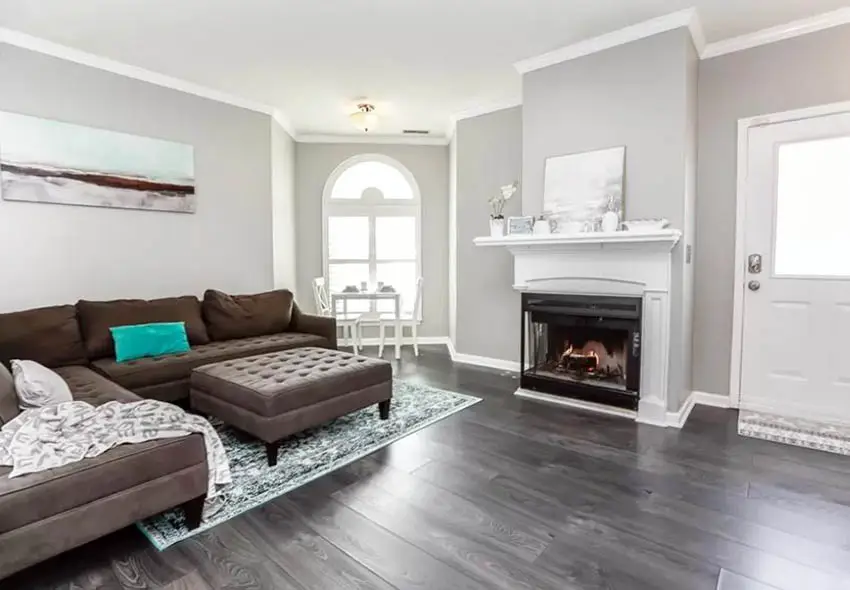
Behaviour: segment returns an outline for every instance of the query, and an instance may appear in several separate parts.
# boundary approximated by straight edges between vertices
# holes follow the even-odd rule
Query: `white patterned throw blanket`
[[[201,433],[204,438],[209,475],[207,496],[208,504],[217,495],[218,487],[231,483],[230,468],[223,444],[215,430],[205,418],[190,414],[175,405],[154,400],[144,400],[136,402],[124,403],[114,401],[95,407],[83,401],[72,401],[24,411],[0,429],[0,465],[13,467],[9,477],[15,477],[59,467],[85,459],[95,457],[120,444],[135,443],[186,436],[193,433]]]

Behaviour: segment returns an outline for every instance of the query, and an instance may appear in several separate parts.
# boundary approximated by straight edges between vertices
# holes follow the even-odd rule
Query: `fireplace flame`
[[[569,360],[572,358],[593,359],[593,366],[587,368],[587,372],[593,372],[598,368],[600,359],[598,354],[593,349],[585,353],[583,351],[576,351],[572,345],[569,345],[568,347],[561,356],[561,363],[565,365],[568,364]]]

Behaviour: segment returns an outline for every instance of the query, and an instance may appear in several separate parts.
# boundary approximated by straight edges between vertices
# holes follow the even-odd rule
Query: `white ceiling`
[[[522,84],[513,63],[575,42],[693,6],[698,8],[708,42],[713,42],[848,6],[848,0],[143,0],[0,0],[0,26],[280,108],[290,119],[297,133],[357,134],[346,119],[360,96],[376,103],[381,119],[380,134],[397,134],[403,129],[428,129],[435,135],[444,135],[450,115],[488,103],[519,102]]]

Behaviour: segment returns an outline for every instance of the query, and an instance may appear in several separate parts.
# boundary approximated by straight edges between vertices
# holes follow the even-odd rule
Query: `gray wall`
[[[699,105],[699,137],[694,358],[693,387],[697,390],[728,395],[729,387],[733,305],[734,241],[736,210],[737,119],[850,100],[850,76],[847,69],[847,58],[850,54],[850,27],[845,26],[704,61],[700,64]]]
[[[457,122],[455,138],[457,155],[456,223],[457,249],[456,273],[457,293],[457,330],[454,344],[458,353],[519,362],[520,296],[513,289],[513,257],[506,249],[478,248],[473,243],[474,237],[489,235],[489,198],[498,193],[499,187],[521,179],[522,157],[522,107],[516,107]],[[523,193],[518,192],[506,205],[505,216],[520,215]]]
[[[150,297],[202,292],[207,286],[235,292],[248,292],[271,288],[273,278],[270,167],[270,117],[6,45],[0,45],[0,109],[9,111],[180,142],[194,145],[198,209],[195,215],[0,201],[0,275],[3,279],[0,295],[0,311],[75,301],[79,298]]]
[[[297,143],[295,162],[297,231],[296,236],[298,291],[306,308],[306,293],[310,296],[309,308],[313,310],[311,280],[322,275],[322,196],[325,183],[334,169],[345,160],[355,155],[367,153],[383,154],[399,161],[411,171],[419,185],[422,199],[422,274],[425,280],[423,299],[423,322],[419,336],[448,336],[448,259],[449,243],[448,236],[449,214],[449,146],[380,145],[376,144],[327,144]]]
[[[693,189],[695,133],[694,100],[697,78],[696,53],[688,30],[683,28],[526,74],[523,79],[523,214],[532,215],[542,211],[544,165],[547,157],[626,145],[625,218],[665,217],[686,233],[673,255],[671,350],[669,384],[669,409],[676,410],[690,391],[690,303],[684,299],[689,293],[690,273],[684,261],[685,244],[693,240],[692,224],[687,220],[687,192]]]
[[[301,295],[296,288],[297,272],[295,202],[294,169],[295,143],[285,130],[274,119],[271,123],[271,155],[272,205],[274,284],[276,288],[288,288],[294,292],[299,301],[304,297],[311,297],[310,291]]]

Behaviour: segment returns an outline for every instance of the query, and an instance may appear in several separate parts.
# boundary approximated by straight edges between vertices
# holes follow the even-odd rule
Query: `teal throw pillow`
[[[157,323],[111,327],[110,329],[113,339],[117,362],[120,363],[136,359],[186,352],[190,350],[190,347],[184,322],[173,322],[169,323]]]

